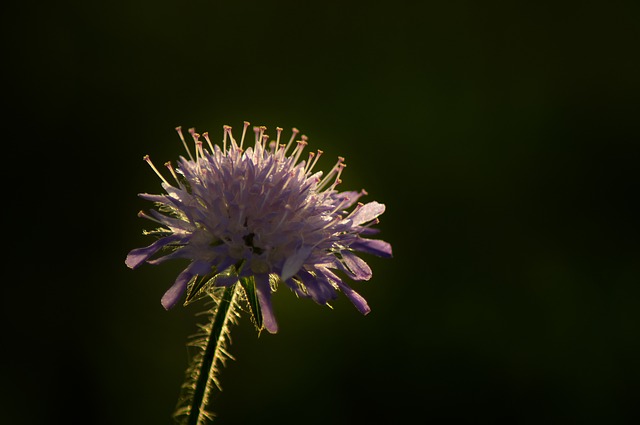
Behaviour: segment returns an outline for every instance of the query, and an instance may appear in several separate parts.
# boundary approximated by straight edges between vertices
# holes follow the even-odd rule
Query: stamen
[[[275,148],[273,151],[274,155],[278,153],[279,149],[282,145],[280,144],[280,140],[281,134],[283,129],[280,127],[276,127],[276,132],[277,132],[275,144]]]
[[[261,126],[259,127],[260,131],[260,135],[259,139],[263,146],[262,145],[263,149],[265,147],[265,143],[264,134],[266,130],[266,126]]]
[[[166,162],[164,165],[167,167],[172,175],[176,182],[178,182],[178,178],[172,165],[171,162]]]
[[[335,223],[342,220],[343,219],[342,215],[337,214],[331,221],[329,221],[323,228],[325,229],[331,226]],[[348,198],[344,197],[339,204],[335,209],[331,211],[330,215],[334,214],[338,211]]]
[[[233,147],[237,149],[239,148],[236,141],[233,136],[232,131],[232,127],[227,125],[226,128],[227,133],[228,131],[228,135]]]
[[[255,136],[255,142],[253,142],[257,145],[261,139],[260,138],[260,127],[256,126],[254,126],[253,129]]]
[[[338,161],[332,169],[320,182],[316,188],[317,191],[321,190],[329,181],[333,177],[344,162],[344,157],[338,157]]]
[[[293,142],[299,131],[296,127],[292,128],[292,135],[284,150],[283,155],[286,156],[286,153]]]
[[[193,157],[187,145],[182,132],[182,128],[183,127],[179,126],[175,128],[188,154],[189,158],[193,161]]]
[[[298,141],[297,144],[296,149],[291,153],[293,157],[295,153],[295,156],[293,160],[293,164],[297,163],[302,152],[307,145],[306,138],[305,136],[302,136],[302,140]]]
[[[203,146],[202,141],[198,140],[196,143],[196,161],[198,158],[198,153],[200,158],[204,158]],[[200,165],[200,161],[197,161],[198,165],[198,168]]]
[[[343,170],[346,166],[345,162],[344,164],[343,162],[341,165],[340,163],[340,168],[338,169],[337,174],[335,178],[334,182],[331,187],[330,190],[333,191],[337,185],[341,183],[340,177]]]
[[[305,176],[308,172],[312,162],[312,160],[315,155],[314,151],[309,153],[309,157],[308,159],[304,171]]]
[[[338,175],[336,178],[336,179],[330,188],[329,191],[334,191],[336,186],[343,182],[342,181],[342,180],[338,178],[341,171],[342,170],[339,170]]]
[[[167,224],[163,223],[154,217],[151,216],[147,214],[143,211],[142,210],[138,212],[137,216],[140,218],[144,218],[162,225],[166,225]]]
[[[143,158],[143,160],[147,162],[153,170],[165,184],[171,186],[160,173],[150,159],[149,155],[145,155]]]
[[[198,145],[200,142],[200,148],[202,143],[199,140],[200,135],[197,133],[196,133],[194,128],[190,128],[189,131],[189,132],[192,137],[194,141],[196,146],[195,151],[195,162],[198,162],[198,154],[199,152]]]
[[[375,219],[374,219],[370,222],[364,226],[360,226],[366,228],[367,228],[371,227],[380,223],[380,219],[376,217]]]
[[[227,125],[223,125],[224,136],[223,139],[223,152],[226,153],[227,137],[231,130],[231,127]]]
[[[214,155],[214,149],[209,137],[208,132],[204,132],[206,133],[203,133],[203,136],[207,142],[211,150],[211,155]]]
[[[323,153],[323,151],[322,150],[318,150],[317,153],[313,162],[309,167],[307,171],[307,172],[311,172],[311,171],[315,166],[319,158]]]
[[[240,148],[242,148],[246,132],[247,129],[250,124],[249,122],[245,121],[244,120],[243,130],[240,144]]]

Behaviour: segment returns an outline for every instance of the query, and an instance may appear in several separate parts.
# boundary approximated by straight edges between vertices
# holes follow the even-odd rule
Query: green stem
[[[202,406],[207,388],[208,382],[211,376],[211,370],[214,365],[216,354],[219,348],[220,338],[230,316],[230,309],[237,284],[233,284],[225,289],[217,307],[211,330],[203,356],[202,362],[199,369],[188,418],[187,425],[197,425],[202,412],[206,406]]]

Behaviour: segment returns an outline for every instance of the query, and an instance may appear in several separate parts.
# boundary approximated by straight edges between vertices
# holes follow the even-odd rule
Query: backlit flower
[[[384,205],[375,201],[363,204],[357,200],[367,192],[336,191],[345,163],[341,157],[326,175],[313,169],[323,151],[311,152],[301,159],[308,140],[295,129],[287,144],[280,141],[282,129],[278,128],[275,140],[269,140],[265,127],[253,127],[255,141],[252,147],[243,146],[249,123],[245,122],[239,144],[234,138],[230,126],[224,126],[222,146],[212,144],[207,133],[199,135],[192,128],[189,132],[194,141],[194,149],[189,149],[179,126],[177,130],[189,156],[180,158],[176,167],[166,164],[174,183],[169,183],[146,155],[145,159],[162,180],[163,194],[140,194],[141,198],[156,203],[157,209],[138,214],[159,224],[160,228],[146,233],[158,236],[157,240],[147,247],[131,250],[126,259],[127,266],[134,269],[143,263],[158,264],[170,259],[180,258],[191,261],[162,298],[162,305],[167,309],[173,307],[183,296],[189,284],[199,277],[213,276],[212,285],[219,286],[232,285],[242,278],[253,276],[264,327],[272,334],[278,330],[271,303],[271,294],[277,282],[283,282],[301,297],[309,297],[321,305],[336,298],[338,290],[344,293],[361,313],[366,314],[371,310],[364,299],[342,280],[344,275],[354,280],[369,280],[372,274],[370,267],[355,252],[360,252],[385,257],[391,257],[391,246],[382,240],[366,238],[378,232],[373,227],[385,209]]]

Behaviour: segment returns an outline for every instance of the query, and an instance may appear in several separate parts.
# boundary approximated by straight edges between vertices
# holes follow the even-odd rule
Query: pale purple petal
[[[337,295],[335,290],[327,280],[318,279],[305,270],[300,268],[297,275],[303,283],[309,294],[313,300],[322,305],[326,304],[330,300],[335,299],[336,295]]]
[[[173,285],[166,291],[161,300],[161,303],[167,311],[175,305],[185,292],[188,283],[194,276],[201,275],[205,275],[211,271],[211,266],[208,262],[202,261],[193,261],[186,269],[181,272]]]
[[[159,250],[171,243],[182,240],[184,236],[175,234],[173,235],[167,236],[157,240],[149,246],[143,248],[133,249],[127,256],[125,262],[128,267],[132,269],[136,268],[152,256]]]
[[[368,264],[350,251],[341,251],[342,259],[341,265],[347,266],[342,269],[349,274],[352,279],[357,280],[368,280],[372,277],[372,272]]]
[[[341,291],[345,294],[358,310],[358,311],[364,315],[368,314],[371,310],[366,300],[359,294],[347,285],[339,281],[337,283]]]
[[[358,225],[369,222],[377,217],[382,214],[385,210],[385,205],[377,202],[373,201],[363,205],[352,214],[348,218],[352,221],[354,225]]]
[[[359,234],[362,235],[368,236],[373,235],[380,233],[380,229],[375,228],[371,227],[364,227],[359,230]]]
[[[174,284],[166,291],[161,300],[161,303],[166,310],[168,310],[175,306],[184,293],[187,285],[193,276],[193,275],[185,270],[179,274]]]
[[[282,280],[286,280],[290,278],[295,275],[302,266],[304,262],[309,256],[314,247],[303,246],[297,250],[294,254],[286,259],[282,268],[281,277]]]
[[[386,258],[392,258],[392,248],[390,244],[382,240],[366,239],[362,238],[358,238],[356,241],[350,244],[350,248],[354,249],[354,250],[371,254],[381,257]]]
[[[192,223],[173,217],[169,217],[160,213],[155,210],[151,210],[150,212],[152,216],[162,223],[171,228],[178,229],[185,231],[192,231],[195,227]]]
[[[262,314],[263,318],[263,323],[266,329],[272,334],[277,333],[278,327],[273,310],[271,299],[271,287],[269,281],[269,276],[266,274],[260,274],[255,276],[256,288]]]

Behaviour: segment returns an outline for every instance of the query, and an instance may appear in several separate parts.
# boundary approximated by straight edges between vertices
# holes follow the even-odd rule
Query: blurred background
[[[240,129],[244,119],[256,125],[296,127],[309,137],[310,148],[325,150],[319,168],[328,169],[339,155],[347,158],[342,188],[369,191],[365,200],[386,203],[380,235],[394,246],[394,259],[367,258],[374,272],[372,280],[353,284],[373,309],[362,317],[342,295],[330,309],[296,297],[283,286],[273,297],[281,332],[258,336],[245,314],[232,332],[231,360],[220,376],[224,391],[212,403],[219,424],[511,423],[635,423],[640,384],[639,126],[638,3],[628,1],[534,4],[503,2],[233,2],[193,1],[29,2],[2,5],[1,19],[4,73],[3,162],[7,259],[1,308],[3,333],[2,424],[170,424],[187,363],[185,342],[195,330],[202,304],[164,311],[159,300],[184,264],[125,268],[126,252],[151,242],[140,233],[151,226],[135,214],[150,207],[136,194],[161,191],[158,179],[141,159],[147,153],[159,165],[184,152],[173,127],[180,125],[221,137],[224,123]]]

